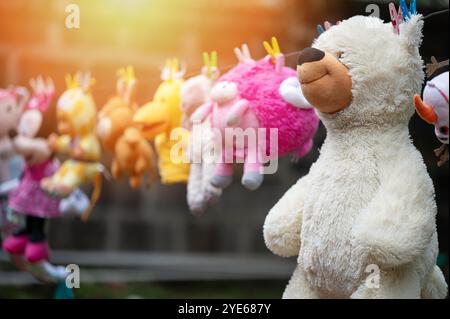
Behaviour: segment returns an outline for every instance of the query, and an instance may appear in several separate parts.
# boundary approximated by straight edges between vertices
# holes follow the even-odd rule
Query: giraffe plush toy
[[[85,74],[77,73],[74,77],[68,76],[66,78],[67,89],[62,95],[58,101],[57,106],[57,115],[59,135],[55,134],[50,135],[48,139],[48,143],[53,152],[69,156],[69,159],[65,161],[53,176],[43,179],[40,186],[48,193],[54,196],[62,198],[66,198],[76,189],[82,184],[92,182],[94,183],[94,190],[91,197],[91,203],[82,216],[82,220],[87,220],[101,192],[101,174],[104,169],[99,162],[101,154],[101,147],[95,133],[96,123],[96,107],[93,99],[90,93],[90,88],[94,81],[89,74]]]

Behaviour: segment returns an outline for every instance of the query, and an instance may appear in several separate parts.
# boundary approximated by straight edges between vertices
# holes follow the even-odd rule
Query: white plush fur
[[[420,154],[412,144],[407,124],[414,111],[412,101],[414,93],[420,92],[423,81],[423,63],[418,51],[421,41],[423,21],[420,16],[413,16],[410,22],[401,25],[401,36],[394,34],[392,26],[376,18],[356,16],[322,34],[313,46],[329,53],[343,52],[341,60],[348,68],[353,82],[353,100],[350,106],[335,114],[319,114],[327,130],[327,137],[321,149],[319,159],[312,166],[308,175],[299,180],[269,212],[264,227],[264,235],[267,247],[274,253],[284,257],[298,256],[298,264],[282,298],[444,298],[447,293],[447,286],[440,270],[435,265],[438,249],[435,221],[436,209],[433,185]],[[366,267],[373,264],[380,269],[379,286],[375,288],[369,285]]]
[[[200,159],[201,163],[195,162],[191,163],[189,180],[187,187],[187,201],[190,209],[193,214],[198,215],[202,214],[207,209],[208,205],[215,203],[220,197],[222,193],[221,189],[215,187],[211,184],[211,180],[215,173],[216,166],[214,160],[215,140],[215,136],[211,126],[210,119],[208,118],[201,124],[200,131],[199,141],[192,141],[194,138],[194,133],[191,137],[191,146],[195,151],[196,147],[192,144],[197,143],[201,146],[199,148],[197,144],[199,154],[193,154],[193,159]]]

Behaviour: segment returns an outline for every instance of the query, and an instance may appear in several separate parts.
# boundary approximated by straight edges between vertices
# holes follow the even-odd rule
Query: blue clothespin
[[[321,34],[325,32],[325,30],[323,26],[319,24],[318,26],[317,24],[317,30],[319,34]]]
[[[410,5],[409,9],[406,3],[406,0],[400,0],[400,7],[402,11],[405,21],[407,21],[411,19],[411,16],[417,14],[417,7],[416,0],[412,0],[410,1]]]

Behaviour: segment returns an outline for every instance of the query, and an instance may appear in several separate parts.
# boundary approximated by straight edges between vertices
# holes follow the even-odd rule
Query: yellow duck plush
[[[156,151],[158,155],[158,167],[162,184],[167,184],[186,183],[189,177],[189,171],[190,167],[187,155],[187,147],[189,140],[189,131],[182,128],[182,112],[180,106],[180,92],[183,81],[184,70],[180,70],[178,60],[174,59],[167,61],[162,74],[163,81],[158,88],[154,96],[154,100],[139,108],[132,120],[137,124],[140,129],[142,134],[150,141],[154,141]]]
[[[43,190],[52,195],[63,198],[68,196],[83,183],[94,182],[94,189],[91,199],[91,204],[82,217],[83,221],[88,218],[96,201],[97,201],[101,191],[101,174],[104,169],[100,162],[101,148],[95,132],[96,124],[96,107],[90,92],[90,88],[94,81],[89,74],[83,74],[79,73],[74,77],[66,76],[67,89],[59,99],[57,105],[57,111],[58,129],[59,135],[55,134],[50,135],[47,142],[54,153],[65,155],[69,157],[61,166],[59,170],[52,176],[42,180],[41,185]]]

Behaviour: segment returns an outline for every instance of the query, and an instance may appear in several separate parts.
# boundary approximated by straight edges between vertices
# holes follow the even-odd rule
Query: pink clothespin
[[[28,109],[36,109],[43,113],[47,111],[50,105],[55,92],[55,88],[52,80],[48,77],[46,81],[40,76],[38,78],[30,80],[30,86],[32,87],[33,91],[32,95],[26,107]]]
[[[394,3],[390,2],[392,3],[389,3],[389,8],[391,19],[392,24],[394,29],[395,34],[399,35],[400,33],[400,25],[403,21],[403,16],[401,8],[398,9],[398,12],[397,10]]]

